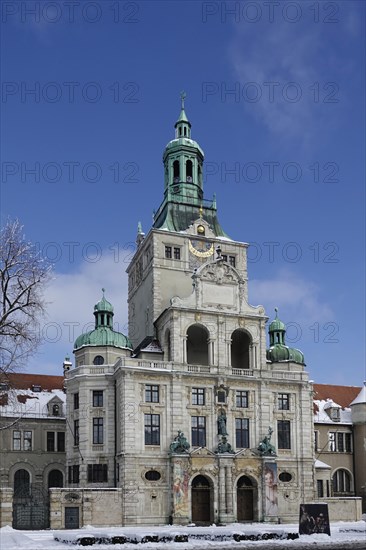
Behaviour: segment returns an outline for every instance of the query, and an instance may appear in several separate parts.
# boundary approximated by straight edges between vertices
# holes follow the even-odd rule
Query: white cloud
[[[127,277],[125,270],[128,264],[123,256],[116,263],[114,255],[110,252],[103,251],[100,260],[96,262],[83,262],[71,273],[56,273],[45,293],[45,297],[47,304],[47,317],[42,325],[41,330],[45,340],[36,356],[30,362],[26,370],[36,372],[46,372],[50,374],[62,374],[61,369],[62,362],[66,354],[71,355],[75,339],[82,333],[94,328],[94,305],[102,298],[102,286],[105,290],[105,297],[114,307],[114,329],[127,334],[127,321],[128,317],[127,308]]]
[[[323,66],[331,52],[325,46],[319,25],[290,24],[277,19],[275,23],[260,27],[236,26],[229,56],[236,77],[241,84],[241,91],[249,81],[256,83],[262,94],[258,102],[247,102],[245,92],[242,101],[249,115],[257,118],[273,133],[284,141],[296,138],[306,145],[312,137],[315,129],[320,123],[324,109],[320,109],[314,100],[316,91],[310,88],[318,81],[322,87],[324,79]],[[269,84],[264,83],[272,83],[273,101],[269,100]],[[295,102],[290,100],[298,98]]]
[[[331,307],[321,297],[321,289],[313,282],[297,277],[286,269],[278,271],[278,275],[269,280],[252,280],[250,284],[250,301],[255,304],[259,303],[264,305],[268,316],[273,319],[275,306],[279,309],[278,315],[280,319],[286,323],[298,323],[301,327],[309,329],[315,323],[325,323],[334,321],[334,313]]]

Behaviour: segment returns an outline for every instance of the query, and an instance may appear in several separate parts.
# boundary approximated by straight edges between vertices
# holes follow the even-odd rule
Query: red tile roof
[[[44,375],[38,374],[12,373],[5,376],[1,377],[0,382],[5,382],[9,383],[10,387],[17,389],[32,389],[32,385],[37,385],[41,386],[41,389],[44,390],[63,389],[64,381],[64,377],[62,376]]]
[[[345,386],[322,384],[313,384],[314,392],[314,400],[324,400],[331,399],[343,408],[348,407],[351,402],[357,397],[360,392],[362,388],[353,386]]]

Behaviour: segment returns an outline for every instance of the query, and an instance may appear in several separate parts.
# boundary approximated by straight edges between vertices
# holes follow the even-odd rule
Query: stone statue
[[[220,454],[225,453],[229,453],[234,454],[234,451],[231,446],[229,442],[228,444],[227,437],[225,436],[223,436],[219,444],[218,445],[216,453]]]
[[[217,424],[218,422],[218,434],[223,436],[227,436],[229,434],[228,433],[226,429],[226,416],[224,411],[221,411],[218,417]]]
[[[178,430],[178,434],[170,445],[170,452],[173,453],[180,453],[188,451],[190,447],[190,446],[182,431]]]
[[[257,448],[258,451],[261,456],[276,456],[275,447],[270,443],[272,432],[273,434],[273,430],[270,426],[268,430],[268,435],[266,435],[262,441],[259,444]]]

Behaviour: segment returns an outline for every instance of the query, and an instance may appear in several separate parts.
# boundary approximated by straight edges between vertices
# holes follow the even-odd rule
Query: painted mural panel
[[[265,516],[278,516],[278,496],[277,473],[277,463],[264,463],[264,471],[263,478],[264,476],[265,496]]]
[[[188,474],[187,465],[182,461],[178,461],[174,463],[173,476],[173,496],[174,516],[176,517],[189,516],[188,495],[189,473]]]

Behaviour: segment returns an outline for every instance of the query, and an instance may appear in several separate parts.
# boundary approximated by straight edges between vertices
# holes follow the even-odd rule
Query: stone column
[[[225,521],[226,511],[226,502],[225,479],[225,468],[222,460],[220,458],[219,463],[219,518],[220,522]]]
[[[231,464],[226,466],[226,511],[228,515],[232,514],[233,512],[233,492],[232,477],[232,473]]]
[[[183,363],[187,363],[187,337],[186,335],[182,337],[183,349]]]
[[[0,490],[0,527],[12,526],[13,506],[13,489],[9,487],[2,487]]]

